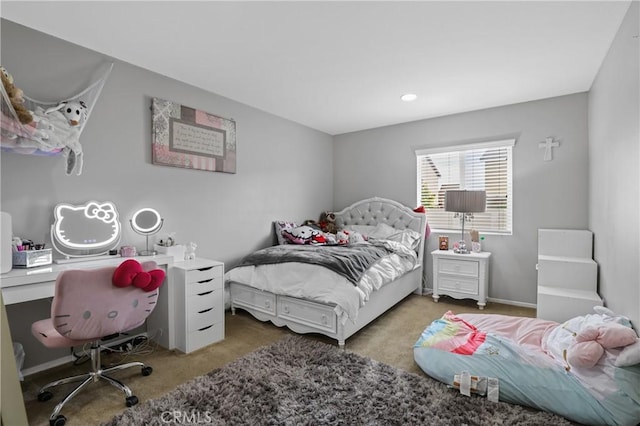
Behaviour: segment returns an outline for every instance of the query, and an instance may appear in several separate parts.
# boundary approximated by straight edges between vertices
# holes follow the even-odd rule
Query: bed
[[[601,307],[595,307],[595,313],[573,318],[562,324],[539,319],[486,314],[456,314],[448,312],[425,329],[414,346],[414,360],[426,374],[455,388],[460,388],[462,371],[480,379],[472,382],[470,393],[489,396],[486,377],[498,378],[499,400],[553,412],[573,421],[589,425],[637,425],[640,421],[640,340],[628,319]]]
[[[237,266],[226,273],[225,278],[230,294],[230,307],[233,314],[239,309],[247,311],[258,320],[269,321],[278,326],[285,326],[297,333],[319,333],[337,340],[341,348],[347,339],[411,293],[421,293],[425,236],[427,219],[424,212],[417,212],[393,200],[373,197],[355,203],[334,214],[336,227],[350,235],[352,243],[308,246],[277,245],[249,255]],[[359,274],[347,278],[342,270],[285,257],[276,261],[270,260],[264,265],[245,260],[267,251],[270,255],[302,251],[331,256],[334,252],[342,263],[342,253],[361,249],[383,251],[381,255],[363,261],[346,269],[359,269]]]

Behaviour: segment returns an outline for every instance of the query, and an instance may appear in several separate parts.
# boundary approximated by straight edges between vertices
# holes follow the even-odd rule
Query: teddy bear
[[[28,124],[33,121],[33,117],[31,113],[24,105],[24,95],[23,91],[14,85],[14,80],[4,67],[0,66],[0,78],[13,108],[17,115],[18,120],[23,124]]]
[[[318,224],[323,232],[334,234],[337,234],[338,228],[335,222],[336,220],[334,212],[322,212],[319,219]]]

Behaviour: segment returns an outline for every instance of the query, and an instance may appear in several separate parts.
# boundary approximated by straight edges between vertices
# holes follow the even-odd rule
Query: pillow
[[[384,223],[380,223],[370,232],[368,236],[375,239],[384,239],[398,242],[413,250],[418,246],[421,240],[421,234],[410,229],[399,230],[394,228],[389,225]]]
[[[614,365],[617,367],[626,367],[638,364],[640,364],[640,338],[636,338],[636,342],[623,348],[616,360],[615,359]]]
[[[283,236],[293,244],[322,244],[327,243],[322,232],[310,226],[304,225],[293,228],[286,229],[282,232]]]
[[[274,221],[274,228],[277,239],[278,245],[287,244],[291,242],[286,238],[284,237],[283,232],[287,229],[292,229],[298,226],[295,222],[283,221]]]
[[[376,226],[374,225],[349,225],[344,227],[343,226],[343,230],[357,232],[363,235],[368,237],[376,228]]]

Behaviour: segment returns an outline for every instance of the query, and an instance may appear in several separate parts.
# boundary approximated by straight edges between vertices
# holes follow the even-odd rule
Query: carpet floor
[[[142,402],[161,397],[185,382],[224,366],[263,346],[271,344],[292,333],[285,328],[279,328],[269,323],[262,323],[240,310],[236,315],[227,314],[225,318],[225,340],[188,354],[157,348],[150,354],[142,355],[131,354],[125,361],[140,360],[154,367],[153,375],[142,377],[137,369],[120,372],[116,377],[129,385]],[[411,295],[349,339],[346,345],[348,351],[385,363],[407,372],[425,376],[413,359],[413,345],[426,326],[449,310],[456,313],[471,312],[479,313],[477,306],[473,300],[457,300],[445,297],[441,298],[439,303],[434,303],[430,297]],[[98,425],[125,411],[124,399],[119,391],[106,384],[99,383],[91,386],[74,398],[63,410],[68,426],[83,425]],[[26,377],[22,387],[30,425],[47,425],[50,412],[65,392],[65,388],[57,392],[49,402],[39,402],[36,397],[39,387],[51,380],[85,372],[88,366],[68,364]],[[531,317],[535,315],[535,310],[490,302],[482,312]],[[335,345],[335,341],[319,335],[307,335],[311,339]],[[119,356],[103,357],[105,364],[122,362]]]
[[[111,426],[162,425],[168,422],[180,424],[243,425],[513,425],[571,424],[562,418],[555,415],[501,402],[493,403],[482,397],[466,397],[431,378],[411,373],[303,336],[286,336],[277,342],[259,349],[223,367],[185,383],[164,396],[132,407],[105,424]]]

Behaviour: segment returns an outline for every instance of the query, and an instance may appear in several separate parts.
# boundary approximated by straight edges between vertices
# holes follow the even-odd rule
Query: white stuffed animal
[[[66,101],[59,104],[44,111],[44,115],[55,128],[54,132],[63,147],[63,153],[67,161],[66,174],[69,175],[74,172],[78,175],[82,173],[83,159],[82,147],[79,141],[80,132],[89,112],[83,100],[76,101]],[[36,116],[39,115],[36,110]]]
[[[70,126],[79,126],[84,123],[87,117],[87,107],[83,100],[79,100],[77,101],[66,101],[62,102],[55,107],[49,108],[46,111],[47,114],[56,111],[60,111],[67,120]]]

